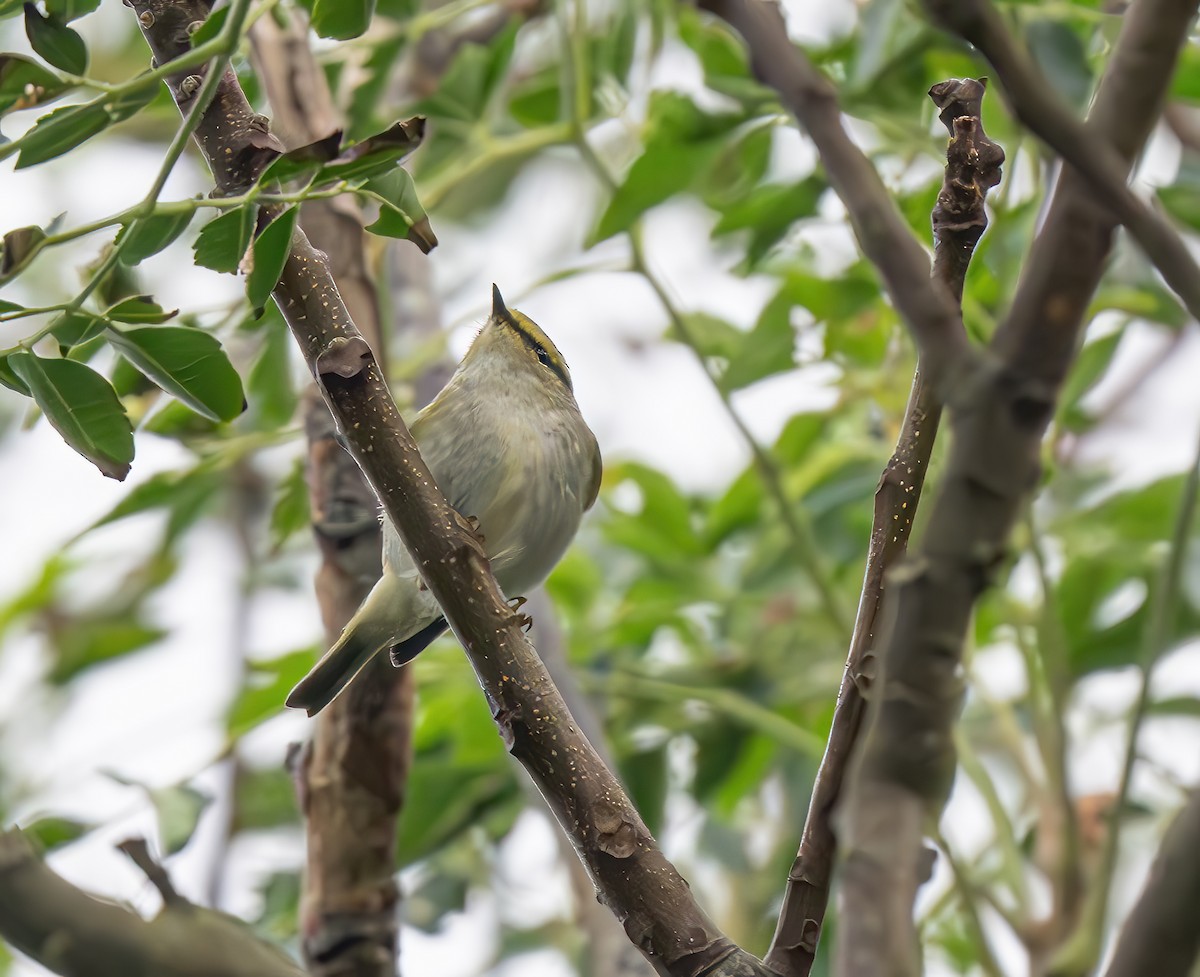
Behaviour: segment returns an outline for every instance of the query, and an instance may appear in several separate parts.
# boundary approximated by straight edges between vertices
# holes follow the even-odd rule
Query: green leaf
[[[50,333],[58,343],[62,355],[66,356],[72,348],[88,342],[102,334],[106,327],[105,321],[92,314],[84,311],[75,311],[57,316],[49,325]]]
[[[723,136],[742,120],[736,114],[712,115],[704,113],[687,96],[674,92],[654,92],[651,97],[647,120],[647,132],[643,153],[634,162],[615,192],[590,239],[592,244],[628,229],[641,214],[675,194],[690,189],[724,145]]]
[[[121,480],[128,474],[134,455],[132,429],[124,409],[108,381],[85,365],[67,359],[45,359],[27,351],[20,351],[7,357],[12,370],[26,385],[49,422],[77,452],[94,463],[104,475]]]
[[[203,465],[188,470],[160,472],[132,487],[112,509],[88,528],[95,529],[141,513],[161,509],[169,511],[167,531],[168,539],[176,538],[182,531],[194,524],[205,511],[215,495],[224,485],[224,476],[220,471]]]
[[[53,685],[64,686],[79,674],[98,665],[129,655],[162,639],[168,632],[145,624],[133,617],[127,607],[112,611],[83,616],[69,620],[68,624],[59,626],[54,633],[53,664],[47,677]]]
[[[132,266],[163,250],[180,236],[192,220],[195,212],[189,211],[178,214],[160,214],[136,219],[121,230],[117,237],[117,244],[120,248],[119,259],[123,265]]]
[[[790,320],[792,301],[784,289],[769,301],[754,327],[741,344],[739,350],[720,377],[720,387],[727,392],[733,392],[774,374],[791,369],[795,364],[795,333]]]
[[[163,98],[167,97],[162,86],[150,85],[144,85],[139,87],[123,91],[109,97],[105,104],[106,109],[109,113],[113,124],[126,120],[150,104],[163,93]]]
[[[512,95],[509,101],[509,112],[519,124],[527,128],[538,128],[552,124],[560,118],[563,102],[560,80],[560,72],[553,67],[515,81]]]
[[[674,324],[668,330],[666,335],[671,339],[693,345],[702,357],[732,360],[741,350],[746,334],[724,319],[702,312],[691,312],[683,314],[686,338]]]
[[[88,60],[87,48],[81,36],[53,14],[42,17],[35,4],[26,2],[24,6],[25,25],[26,33],[35,52],[52,65],[73,75],[83,75],[86,71]]]
[[[103,104],[93,102],[85,104],[63,107],[39,118],[35,125],[20,141],[21,148],[15,169],[21,169],[52,159],[69,151],[107,128],[113,121],[108,110]]]
[[[765,494],[757,470],[751,466],[742,472],[709,510],[704,535],[707,550],[712,551],[732,533],[753,525],[760,521],[765,500]]]
[[[365,179],[388,172],[420,145],[423,139],[425,128],[425,118],[417,116],[396,122],[389,128],[343,148],[336,157],[323,165],[315,177],[315,182],[319,184],[332,181]]]
[[[1030,22],[1026,27],[1025,36],[1028,51],[1051,83],[1051,88],[1078,109],[1086,107],[1092,88],[1092,71],[1082,42],[1076,32],[1064,23],[1046,18],[1040,18]]]
[[[276,429],[290,422],[294,414],[298,398],[290,367],[291,343],[289,332],[280,315],[268,313],[264,318],[263,344],[246,380],[251,407],[264,428]]]
[[[47,235],[40,226],[27,226],[4,233],[0,258],[0,284],[8,281],[15,277],[33,260],[43,247]]]
[[[149,296],[143,295],[126,298],[112,306],[105,312],[105,317],[117,322],[140,324],[161,324],[178,314],[178,310],[165,311]]]
[[[284,701],[288,693],[313,666],[315,650],[311,647],[288,653],[267,661],[252,660],[247,663],[248,673],[245,681],[230,709],[226,722],[226,730],[231,737],[236,739],[284,711]]]
[[[250,243],[255,223],[255,207],[243,206],[215,218],[202,228],[193,246],[196,264],[221,272],[235,273]]]
[[[52,101],[73,86],[32,59],[9,53],[0,53],[0,115],[13,111],[31,108]]]
[[[8,356],[0,357],[0,383],[13,390],[26,396],[31,396],[31,392],[29,388],[13,371],[8,361]]]
[[[191,36],[191,47],[197,47],[216,38],[223,28],[227,18],[229,7],[223,6],[211,11],[199,28]]]
[[[246,288],[248,299],[253,310],[257,316],[269,300],[275,286],[278,282],[291,249],[292,238],[299,214],[299,207],[291,207],[268,224],[255,239],[252,248],[251,270],[246,279]]]
[[[1079,353],[1064,386],[1059,411],[1065,426],[1072,430],[1079,431],[1086,427],[1088,420],[1079,402],[1106,373],[1124,333],[1119,330],[1085,344]]]
[[[828,184],[822,177],[814,176],[789,185],[769,184],[756,187],[739,199],[731,201],[719,208],[721,215],[711,233],[716,238],[744,230],[749,231],[746,262],[752,268],[782,239],[793,224],[802,219],[815,216],[820,199]]]
[[[507,68],[512,56],[518,24],[514,21],[488,45],[469,42],[460,46],[434,93],[420,103],[414,110],[436,117],[468,123],[472,123],[482,118],[498,89],[499,84],[507,77]]]
[[[141,371],[163,389],[199,413],[214,420],[231,421],[245,409],[241,380],[215,337],[197,328],[148,326],[110,331],[110,342]]]
[[[615,531],[619,531],[625,543],[635,549],[650,555],[694,556],[700,554],[702,549],[692,521],[691,505],[672,480],[666,475],[647,466],[635,463],[624,463],[616,470],[616,477],[632,481],[639,488],[642,502],[640,511],[635,515],[620,513],[621,519],[613,518],[608,528],[610,535]],[[622,523],[629,523],[626,531],[620,528]]]
[[[315,0],[312,11],[311,26],[320,37],[344,40],[357,37],[364,33],[369,25],[375,10],[375,0]]]
[[[100,0],[44,0],[47,12],[56,16],[65,22],[76,19],[94,11],[100,6]]]
[[[326,163],[336,158],[340,149],[343,134],[340,129],[323,138],[284,153],[274,159],[264,170],[258,179],[260,184],[282,183],[304,175],[313,175]]]
[[[146,789],[156,811],[161,844],[165,855],[175,854],[184,848],[193,836],[201,815],[211,800],[209,796],[185,784],[161,789]]]
[[[620,757],[619,764],[621,779],[628,789],[637,809],[652,832],[661,830],[665,816],[669,777],[665,744],[653,748],[634,751]]]
[[[729,28],[724,24],[703,16],[690,7],[678,7],[677,11],[680,39],[696,53],[704,72],[705,83],[715,91],[745,101],[762,101],[768,94],[751,75],[744,44],[732,35]]]
[[[95,824],[84,822],[70,818],[55,816],[41,816],[32,821],[19,825],[25,836],[34,840],[43,852],[50,852],[74,842],[95,828]]]
[[[424,209],[418,200],[414,182],[408,171],[397,166],[390,172],[367,182],[367,188],[381,196],[379,217],[365,229],[377,235],[412,241],[427,255],[438,243]]]
[[[304,461],[298,458],[289,473],[278,486],[270,518],[270,536],[273,548],[277,550],[294,534],[308,527],[312,517]]]
[[[1185,102],[1200,103],[1200,49],[1191,44],[1184,44],[1179,52],[1177,65],[1173,76],[1171,97]]]
[[[428,856],[467,830],[478,827],[486,818],[514,805],[523,806],[520,791],[510,769],[503,763],[466,762],[442,755],[445,750],[420,756],[411,768],[404,817],[400,819],[397,847],[399,865],[403,867]]]
[[[209,439],[218,432],[219,423],[194,411],[178,400],[168,399],[145,420],[141,426],[143,430],[161,437],[173,439],[186,444],[197,438]]]
[[[296,823],[298,816],[295,780],[280,763],[263,769],[249,768],[243,763],[238,763],[235,775],[234,809],[231,828],[234,833],[275,828]],[[274,703],[275,709],[279,709],[282,697]],[[306,658],[306,667],[311,664],[311,653]],[[280,696],[285,695],[288,689],[284,689]]]

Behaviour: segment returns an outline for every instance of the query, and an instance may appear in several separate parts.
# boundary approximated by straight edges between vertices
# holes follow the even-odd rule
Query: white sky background
[[[145,913],[153,911],[158,898],[143,877],[111,845],[132,833],[154,835],[152,812],[136,790],[118,785],[99,771],[109,769],[159,787],[192,777],[221,750],[223,716],[237,679],[230,648],[238,586],[235,542],[212,529],[190,535],[183,568],[152,604],[169,637],[151,650],[94,670],[63,694],[45,691],[37,679],[45,667],[39,636],[13,633],[0,654],[0,748],[9,765],[5,778],[25,794],[18,816],[42,811],[113,823],[52,857],[54,867],[80,886],[124,899]],[[528,165],[486,227],[459,228],[433,218],[442,243],[430,258],[455,353],[462,352],[487,309],[493,280],[516,305],[546,327],[571,364],[580,403],[608,459],[640,458],[664,470],[688,490],[718,490],[749,457],[689,350],[657,343],[666,319],[646,284],[635,275],[592,274],[529,291],[534,282],[559,267],[625,256],[619,240],[581,256],[587,201],[599,198],[567,154]],[[168,441],[139,435],[137,460],[127,486],[104,479],[43,424],[9,435],[2,445],[0,605],[25,586],[50,554],[151,474],[180,465],[186,453]],[[402,940],[404,973],[469,977],[487,965],[503,903],[520,905],[527,917],[552,918],[569,899],[548,823],[527,814],[501,857],[521,866],[432,937],[406,927]],[[160,154],[141,146],[103,140],[63,159],[20,172],[0,168],[0,230],[46,222],[64,210],[73,224],[104,216],[141,198],[158,168]],[[1200,346],[1193,326],[1172,360],[1080,451],[1082,461],[1122,467],[1132,483],[1184,468],[1193,453],[1200,407]],[[730,275],[734,257],[715,250],[707,235],[713,218],[700,205],[681,200],[658,208],[645,221],[649,261],[683,309],[702,309],[749,326],[769,296],[767,282]],[[1130,674],[1107,674],[1085,684],[1072,726],[1078,793],[1112,789],[1124,743],[1110,719],[1127,708],[1135,688]],[[736,395],[736,405],[758,437],[768,442],[796,410],[824,408],[836,398],[837,371],[824,366],[773,378]],[[177,244],[142,267],[147,288],[167,307],[214,307],[241,294],[241,282],[192,265],[187,243],[198,223]],[[308,593],[276,590],[254,601],[248,646],[260,656],[319,641],[320,624]],[[255,886],[262,873],[302,862],[301,840],[274,835],[242,842],[231,854],[222,903],[235,912],[253,911]],[[1144,738],[1154,764],[1189,784],[1200,776],[1195,724],[1155,720]],[[108,560],[114,569],[154,541],[157,523],[148,518],[126,521],[90,537],[80,552]],[[209,816],[192,844],[168,864],[175,883],[188,897],[206,901],[216,818]],[[968,852],[981,843],[987,820],[979,799],[961,777],[944,824],[950,839]],[[798,0],[786,6],[808,41],[847,31],[853,23],[853,4]],[[249,737],[248,749],[265,763],[310,729],[305,717],[288,713]],[[70,289],[103,238],[98,235],[38,259],[39,274],[54,274]],[[1024,678],[1012,654],[1001,648],[981,656],[977,667],[993,695],[1018,694]],[[1157,676],[1174,695],[1200,691],[1200,657],[1186,650],[1173,655]],[[173,199],[208,191],[210,180],[191,153],[178,166],[162,197]],[[658,86],[689,88],[699,83],[699,70],[688,52],[677,51],[656,72]],[[1179,156],[1169,137],[1158,137],[1140,176],[1152,184],[1170,180]],[[125,27],[126,7],[109,4],[76,25],[91,43]],[[1118,375],[1132,370],[1164,340],[1158,330],[1134,330],[1120,352]],[[529,955],[488,972],[548,977],[568,972],[555,953]],[[796,134],[780,134],[775,163],[782,172],[802,171],[811,165],[812,149]],[[686,854],[692,813],[677,810],[664,842],[670,854]],[[847,233],[833,225],[815,232],[832,262],[851,254]],[[28,50],[16,20],[0,25],[4,49]],[[0,324],[0,347],[23,336],[24,323]],[[0,411],[22,411],[24,399],[0,387]],[[219,792],[222,774],[210,770],[196,784]],[[1002,959],[1020,973],[1020,955],[1006,945]],[[1161,791],[1161,778],[1150,774],[1137,785]],[[15,974],[43,973],[30,963],[17,963]],[[521,227],[522,247],[512,248],[512,227]],[[1134,858],[1127,871],[1145,870]]]

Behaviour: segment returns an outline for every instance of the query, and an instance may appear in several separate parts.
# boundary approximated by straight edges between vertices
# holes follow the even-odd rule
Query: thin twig
[[[873,522],[859,606],[825,753],[817,774],[797,856],[788,877],[783,904],[766,962],[783,975],[805,977],[812,968],[827,906],[837,848],[833,817],[866,707],[863,691],[875,669],[871,660],[885,591],[885,574],[906,552],[942,410],[918,368],[893,456],[885,468],[876,491]],[[950,136],[944,182],[932,218],[935,246],[934,275],[956,299],[961,296],[970,259],[987,223],[984,203],[987,191],[998,183],[1003,153],[985,134],[980,116],[984,84],[970,79],[946,81],[930,90]]]
[[[1194,319],[1200,320],[1200,268],[1182,239],[1161,214],[1149,208],[1127,187],[1127,168],[1114,148],[1088,131],[1010,33],[1003,19],[989,0],[923,0],[929,16],[974,45],[990,63],[1001,82],[1008,101],[1018,119],[1084,177],[1127,229],[1182,301]]]

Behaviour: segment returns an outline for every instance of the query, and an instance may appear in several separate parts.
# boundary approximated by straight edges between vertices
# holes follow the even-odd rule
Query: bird
[[[597,440],[580,413],[567,363],[547,335],[527,315],[507,308],[498,288],[493,284],[491,313],[446,385],[409,428],[423,458],[447,501],[475,527],[504,596],[516,599],[543,581],[562,557],[599,492],[603,465]],[[412,660],[448,627],[436,600],[422,584],[416,565],[389,518],[382,512],[382,574],[334,644],[287,696],[286,706],[304,709],[311,717],[330,703],[374,656],[388,648],[397,667]]]

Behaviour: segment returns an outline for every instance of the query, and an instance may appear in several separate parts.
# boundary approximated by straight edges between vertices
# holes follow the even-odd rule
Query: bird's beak
[[[512,318],[509,311],[506,307],[501,294],[497,286],[493,282],[493,294],[492,317],[504,320]]]

